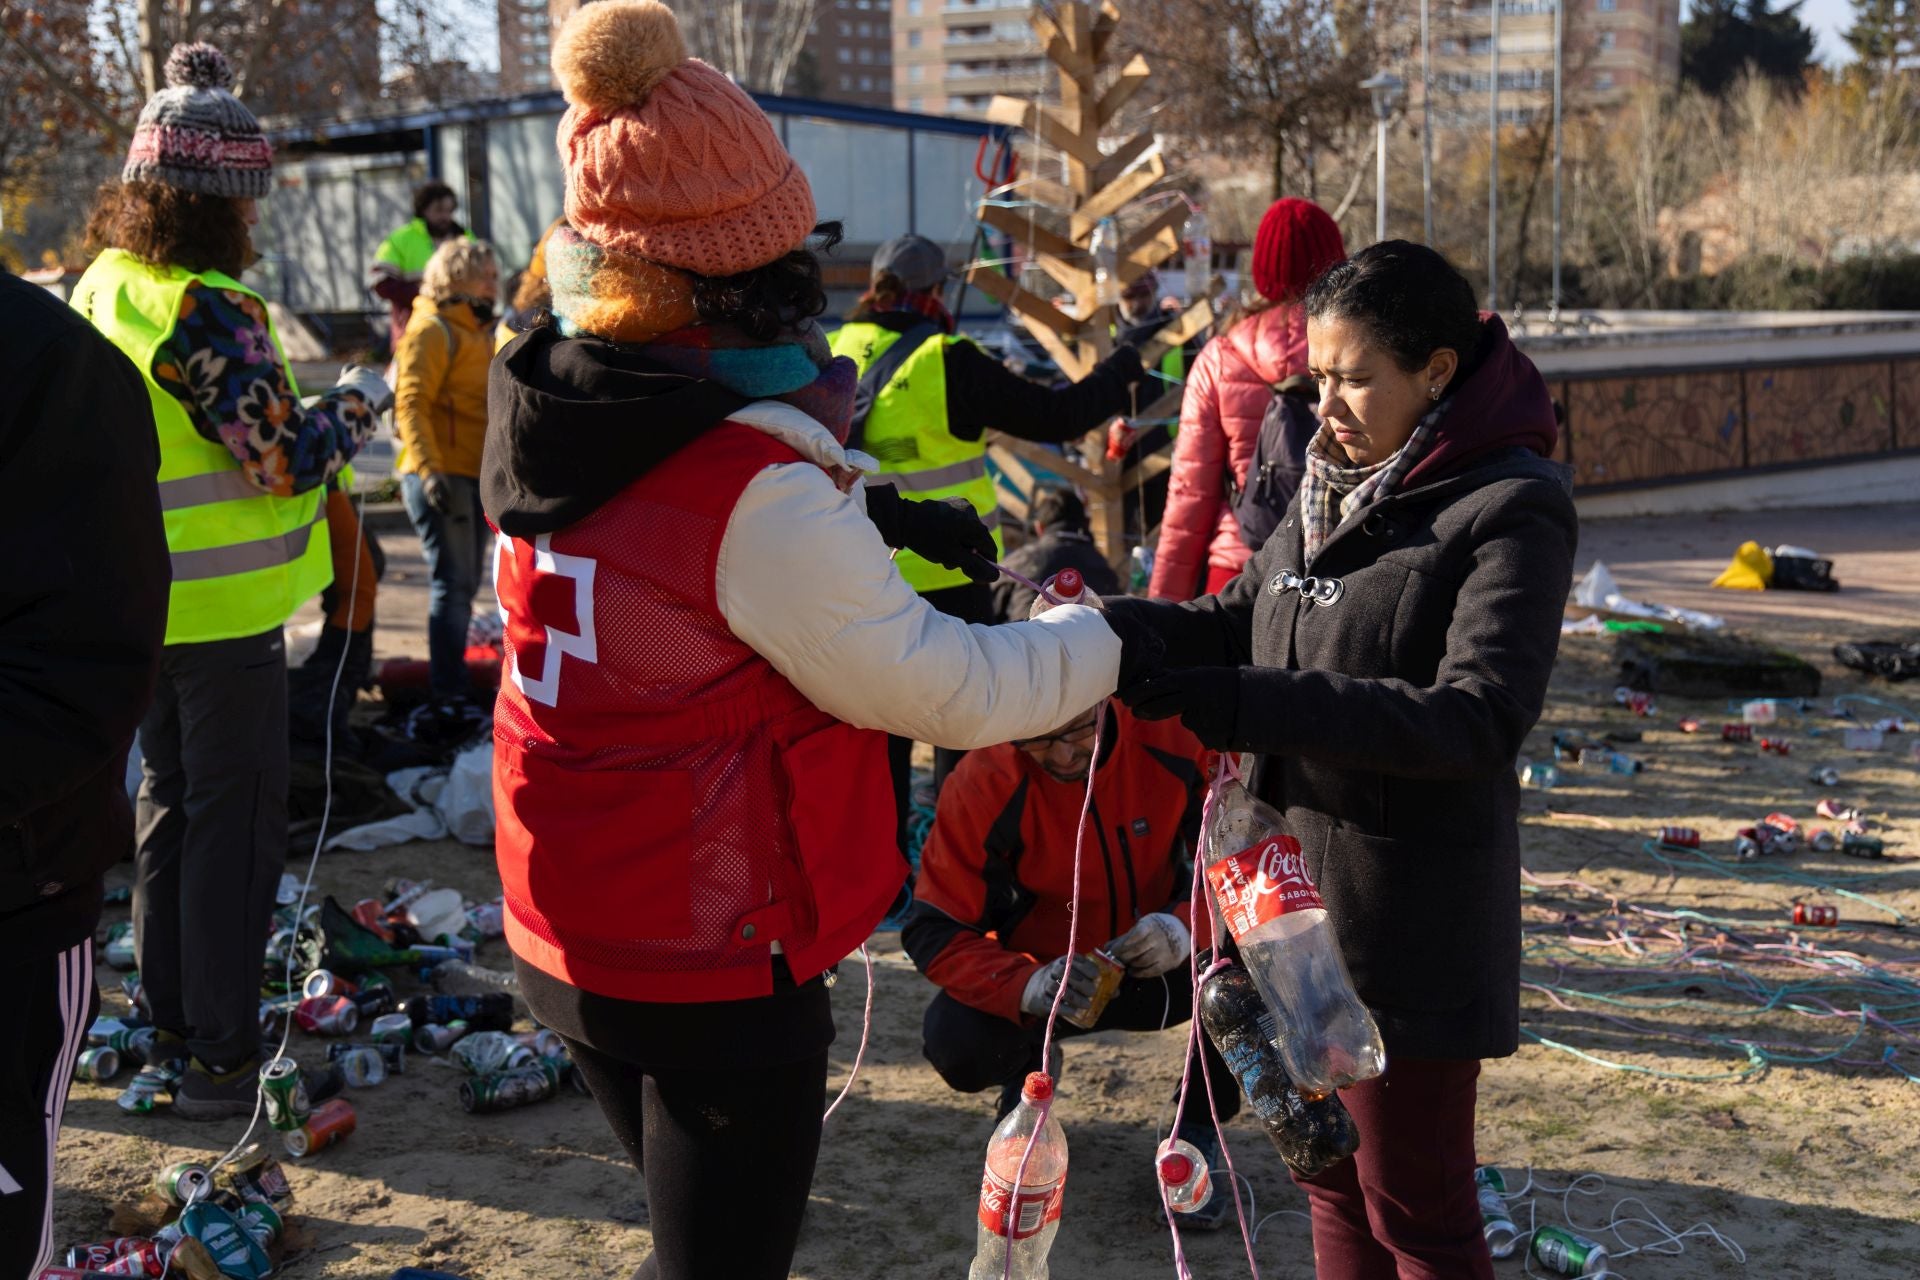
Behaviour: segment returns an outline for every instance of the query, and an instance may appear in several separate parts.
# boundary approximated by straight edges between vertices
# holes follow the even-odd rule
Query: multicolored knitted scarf
[[[1330,425],[1323,425],[1307,447],[1300,494],[1304,557],[1303,572],[1311,567],[1320,551],[1349,514],[1394,492],[1424,453],[1438,424],[1452,402],[1450,397],[1434,405],[1418,422],[1408,440],[1395,454],[1372,465],[1354,466],[1336,444]]]
[[[809,319],[774,342],[758,342],[727,326],[700,324],[693,301],[691,280],[686,274],[642,258],[604,249],[562,225],[549,236],[544,253],[553,295],[552,310],[567,336],[586,334],[640,347],[649,359],[669,369],[720,383],[744,397],[787,401],[819,421],[843,444],[850,428],[857,369],[851,359],[833,357],[820,327]]]

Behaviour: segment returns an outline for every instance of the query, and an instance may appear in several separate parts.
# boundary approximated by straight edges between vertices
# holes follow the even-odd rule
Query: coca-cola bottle
[[[1311,1100],[1301,1095],[1289,1079],[1276,1047],[1274,1021],[1246,969],[1229,961],[1204,979],[1200,993],[1200,1018],[1208,1037],[1240,1084],[1251,1108],[1288,1167],[1301,1177],[1313,1177],[1357,1151],[1360,1139],[1351,1117],[1335,1093]]]
[[[1046,581],[1030,606],[1029,619],[1035,618],[1054,607],[1070,604],[1079,604],[1105,610],[1098,594],[1088,589],[1083,576],[1079,571],[1068,567]]]
[[[1053,1082],[1046,1074],[1034,1073],[1027,1075],[1019,1103],[998,1126],[989,1142],[979,1200],[976,1256],[969,1269],[968,1280],[1048,1280],[1048,1254],[1059,1225],[1069,1152],[1062,1128],[1046,1108],[1052,1097]]]
[[[1279,1033],[1278,1046],[1289,1077],[1301,1094],[1314,1099],[1385,1071],[1385,1052],[1376,1023],[1354,990],[1330,920],[1307,869],[1298,842],[1283,833],[1280,815],[1236,782],[1229,782],[1219,794],[1211,827],[1205,834],[1208,882],[1213,892],[1217,918],[1236,943],[1242,962],[1274,1016]]]

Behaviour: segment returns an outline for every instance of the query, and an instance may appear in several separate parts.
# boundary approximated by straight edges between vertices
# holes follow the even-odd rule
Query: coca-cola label
[[[1278,835],[1212,864],[1205,871],[1230,933],[1239,942],[1261,926],[1285,914],[1303,910],[1323,909],[1323,902],[1306,869],[1300,844],[1290,836]]]
[[[989,1167],[984,1171],[979,1200],[979,1221],[996,1235],[1022,1241],[1037,1234],[1049,1223],[1057,1222],[1061,1216],[1064,1186],[1064,1177],[1047,1184],[1025,1184],[1016,1198],[1012,1182],[1003,1179]],[[1009,1201],[1014,1207],[1009,1215]]]

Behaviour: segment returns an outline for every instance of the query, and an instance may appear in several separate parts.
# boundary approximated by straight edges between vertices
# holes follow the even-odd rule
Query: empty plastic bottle
[[[1356,994],[1326,910],[1306,868],[1299,843],[1283,833],[1280,815],[1233,781],[1222,790],[1208,837],[1207,874],[1218,916],[1237,945],[1241,961],[1275,1019],[1281,1056],[1292,1084],[1310,1100],[1383,1073],[1386,1063],[1384,1046],[1372,1015]]]
[[[1210,1201],[1212,1193],[1210,1170],[1206,1158],[1196,1147],[1176,1137],[1169,1137],[1162,1142],[1156,1153],[1155,1168],[1166,1206],[1174,1213],[1187,1214],[1198,1212]]]
[[[1049,1249],[1058,1230],[1068,1163],[1068,1147],[1062,1128],[1049,1112],[1054,1082],[1041,1072],[1027,1075],[1019,1105],[1005,1117],[990,1139],[979,1197],[976,1256],[969,1269],[968,1280],[1047,1280]]]
[[[449,995],[476,996],[492,992],[505,992],[517,995],[519,991],[517,977],[513,972],[492,969],[458,960],[448,960],[438,964],[432,969],[431,981],[436,992]]]

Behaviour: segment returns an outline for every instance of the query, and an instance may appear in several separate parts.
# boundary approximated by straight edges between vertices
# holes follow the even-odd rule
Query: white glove
[[[1021,1001],[1022,1010],[1031,1015],[1045,1018],[1048,1014],[1064,976],[1068,990],[1059,1005],[1062,1016],[1083,1014],[1089,1009],[1100,977],[1099,966],[1087,955],[1061,957],[1034,971],[1027,982]]]
[[[394,400],[393,393],[382,376],[371,368],[356,364],[350,364],[344,367],[336,383],[336,388],[357,391],[366,399],[376,415],[384,414],[392,407]]]
[[[1191,933],[1179,918],[1169,913],[1151,913],[1139,919],[1135,925],[1105,948],[1115,959],[1126,965],[1129,976],[1147,978],[1165,974],[1184,962],[1191,952]]]

